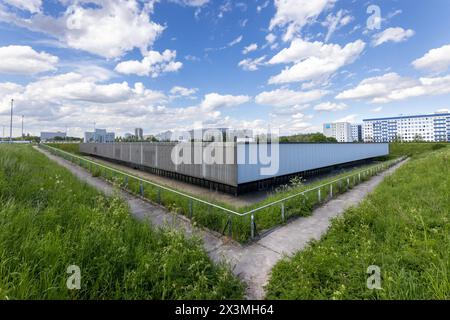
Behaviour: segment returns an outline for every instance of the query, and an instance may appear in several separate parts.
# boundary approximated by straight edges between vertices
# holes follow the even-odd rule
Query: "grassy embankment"
[[[450,299],[450,147],[435,147],[436,144],[399,144],[392,147],[395,153],[407,153],[413,156],[411,160],[383,182],[360,206],[348,210],[342,217],[335,220],[326,236],[319,241],[312,242],[310,246],[290,259],[286,259],[278,263],[274,269],[267,290],[269,299]],[[366,286],[368,275],[366,271],[369,265],[376,265],[381,268],[382,290],[369,290]]]
[[[228,233],[227,222],[229,218],[231,222],[231,234],[234,239],[241,242],[245,242],[250,239],[251,231],[250,226],[251,224],[249,215],[243,217],[227,214],[223,211],[195,201],[192,206],[192,217],[189,210],[189,200],[173,193],[153,187],[149,185],[144,185],[144,196],[152,201],[160,203],[170,210],[190,217],[196,223],[216,231]],[[307,197],[296,197],[284,202],[284,222],[281,213],[281,204],[269,207],[259,211],[255,214],[256,232],[259,233],[279,225],[288,220],[293,218],[310,215],[313,209],[319,204],[317,191],[307,195]],[[373,168],[375,164],[367,165],[323,178],[306,185],[299,185],[294,187],[290,187],[273,194],[263,201],[251,206],[240,208],[236,208],[230,204],[222,203],[203,197],[196,197],[242,213],[272,202],[320,185],[328,183],[342,177],[359,172],[365,169]],[[114,175],[98,168],[91,168],[90,165],[85,167],[92,171],[93,176],[100,176],[111,181],[117,185],[124,187],[135,193],[140,193],[140,187],[138,181],[131,179],[125,179],[119,175]],[[347,185],[345,181],[343,183],[334,185],[333,194],[337,195],[347,190]],[[59,148],[64,147],[64,150],[74,153],[71,149],[79,146],[72,147],[62,144],[50,145]],[[329,188],[325,186],[322,190],[322,201],[328,197],[329,193]],[[359,180],[351,178],[349,188],[353,188]],[[360,180],[365,181],[370,177],[362,175]]]
[[[133,219],[126,204],[117,198],[105,197],[92,188],[76,179],[70,172],[54,163],[29,146],[0,145],[0,299],[230,299],[243,297],[243,285],[224,267],[214,265],[203,250],[199,239],[187,239],[179,232],[154,228]],[[67,290],[66,283],[68,276],[67,269],[72,264],[81,268],[81,290]]]

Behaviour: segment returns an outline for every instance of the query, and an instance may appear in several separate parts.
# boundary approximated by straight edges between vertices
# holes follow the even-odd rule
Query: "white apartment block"
[[[342,143],[353,142],[352,130],[352,126],[350,123],[346,122],[338,122],[334,123],[325,123],[323,126],[323,134],[327,137],[332,137],[336,139],[337,141]]]
[[[108,132],[104,129],[96,129],[95,132],[85,132],[85,136],[84,141],[86,143],[111,143],[115,142],[115,133],[109,132]]]
[[[437,113],[429,114],[408,116],[390,117],[386,118],[364,119],[364,142],[387,142],[400,141],[409,142],[419,140],[429,142],[450,142],[450,113]]]

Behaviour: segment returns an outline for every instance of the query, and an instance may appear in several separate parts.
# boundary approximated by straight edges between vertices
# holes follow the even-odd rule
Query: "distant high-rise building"
[[[108,132],[104,129],[97,129],[93,132],[85,132],[85,136],[84,141],[86,143],[111,143],[115,142],[115,133],[111,132]]]
[[[334,123],[325,123],[323,126],[323,134],[327,137],[331,137],[336,139],[337,141],[342,143],[353,142],[352,133],[352,127],[350,123],[346,122],[338,122]]]
[[[362,142],[363,140],[363,126],[360,124],[353,124],[351,125],[352,135],[352,142]]]
[[[385,142],[402,141],[409,142],[419,140],[430,142],[450,142],[450,113],[441,113],[418,115],[381,118],[367,119],[364,120],[364,142]]]
[[[135,128],[135,138],[139,140],[143,140],[143,129],[141,128]]]

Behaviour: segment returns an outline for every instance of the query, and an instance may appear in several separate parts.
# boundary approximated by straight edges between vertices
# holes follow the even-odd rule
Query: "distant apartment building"
[[[143,129],[141,128],[135,128],[135,138],[139,140],[143,140],[144,138],[143,133]]]
[[[359,124],[353,124],[351,125],[352,135],[352,142],[362,142],[363,140],[363,125]]]
[[[97,129],[93,132],[85,132],[84,136],[84,142],[87,143],[111,143],[115,142],[115,133],[111,132],[107,132],[107,130],[103,129]]]
[[[53,141],[58,138],[65,139],[66,137],[66,133],[64,132],[42,132],[41,131],[40,138],[42,142]]]
[[[334,123],[325,123],[323,126],[323,133],[326,137],[330,137],[335,138],[338,142],[343,143],[353,142],[352,131],[352,126],[350,123],[346,122],[338,122]]]
[[[171,141],[171,140],[173,133],[172,131],[167,131],[160,133],[155,136],[155,138],[159,141],[164,142]]]
[[[364,142],[387,142],[400,141],[409,142],[417,140],[431,142],[450,142],[450,113],[437,113],[433,114],[429,114],[381,118],[367,119],[364,120]]]

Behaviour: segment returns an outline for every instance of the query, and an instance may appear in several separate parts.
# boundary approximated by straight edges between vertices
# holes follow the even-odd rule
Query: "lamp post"
[[[13,115],[13,109],[14,99],[11,99],[11,109],[10,124],[10,143],[12,143],[12,131]]]

